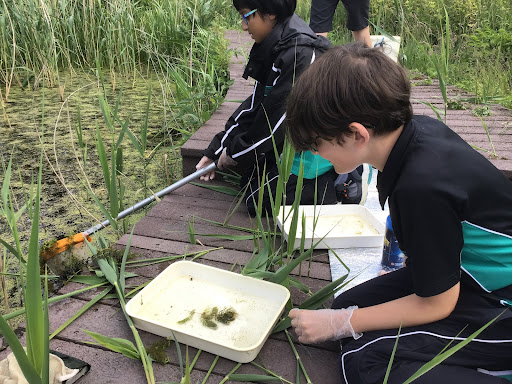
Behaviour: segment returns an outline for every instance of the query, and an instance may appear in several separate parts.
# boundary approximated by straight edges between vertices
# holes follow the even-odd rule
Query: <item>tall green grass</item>
[[[389,33],[401,35],[403,55],[406,59],[403,64],[408,68],[434,77],[438,76],[433,56],[441,57],[449,49],[449,63],[450,71],[445,81],[450,84],[459,86],[477,95],[487,94],[489,102],[495,96],[503,96],[499,101],[508,107],[512,106],[512,15],[512,2],[505,0],[400,0],[394,1],[376,0],[370,2],[370,21]],[[344,7],[338,5],[333,24],[334,29],[328,37],[335,43],[351,42],[352,38],[346,27],[346,17]],[[298,0],[297,14],[309,21],[310,1]],[[450,21],[449,28],[449,35],[446,34],[446,21],[447,16]],[[371,34],[379,34],[373,29]]]
[[[27,0],[22,2],[4,1],[0,4],[0,81],[5,84],[4,98],[8,99],[10,86],[38,87],[44,78],[48,86],[63,86],[60,71],[65,70],[73,72],[77,69],[107,68],[114,80],[117,75],[135,75],[157,67],[163,58],[166,64],[184,65],[188,68],[187,80],[191,85],[198,69],[211,69],[206,62],[215,56],[214,48],[212,54],[205,54],[208,45],[215,47],[216,35],[208,32],[213,27],[217,12],[228,7],[225,0],[200,1],[188,0],[182,1],[172,0],[135,2],[130,0],[114,0],[106,2],[101,0],[63,0],[47,2],[36,0]]]

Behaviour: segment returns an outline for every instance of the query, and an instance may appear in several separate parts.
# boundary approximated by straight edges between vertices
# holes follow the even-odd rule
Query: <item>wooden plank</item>
[[[254,240],[232,241],[197,235],[203,245],[189,243],[188,218],[194,218],[195,233],[242,234],[246,232],[213,225],[199,218],[223,221],[235,198],[215,191],[188,184],[168,195],[152,208],[146,217],[137,223],[131,244],[132,260],[183,255],[216,247],[221,248],[207,253],[196,261],[222,269],[231,269],[234,264],[237,271],[250,259],[254,250]],[[119,307],[118,299],[104,299],[84,314],[52,340],[52,347],[59,348],[63,352],[88,362],[94,367],[80,382],[85,384],[120,382],[131,384],[145,382],[142,365],[119,354],[108,351],[101,347],[88,345],[86,341],[92,341],[82,330],[86,329],[112,337],[118,337],[133,340],[131,332]],[[324,343],[310,346],[297,345],[301,359],[313,383],[337,384],[340,380],[339,343]],[[296,361],[284,332],[271,335],[255,361],[292,382],[296,381]],[[313,259],[304,262],[291,273],[309,287],[313,293],[323,287],[331,278],[327,252],[315,251]],[[197,157],[204,148],[198,145],[211,140],[207,136],[223,129],[225,121],[237,107],[239,103],[225,102],[207,123],[202,131],[185,145],[185,152]],[[100,287],[72,298],[50,305],[51,330],[55,329],[86,303],[105,288]],[[166,351],[172,362],[166,365],[154,364],[155,378],[160,382],[179,382],[181,378],[175,346],[171,344]],[[156,276],[171,263],[168,261],[151,265],[127,267],[138,275],[127,280],[127,287],[143,284]],[[192,373],[192,382],[201,382],[215,357],[203,351]],[[234,362],[220,358],[207,383],[219,383],[234,366]],[[251,221],[244,208],[239,208],[232,216],[230,224],[250,228]],[[308,295],[291,287],[292,302],[297,305],[304,301]],[[252,86],[246,82],[241,86],[234,87],[229,97],[239,97],[245,90],[251,92]],[[141,336],[146,347],[162,338],[141,330]],[[196,162],[194,157],[183,158],[183,169],[193,172]],[[257,368],[249,364],[243,364],[237,373],[263,373]],[[77,283],[70,283],[60,289],[59,293],[67,293],[84,286]],[[125,249],[128,235],[124,235],[115,247]],[[227,34],[235,46],[240,34]],[[189,352],[192,359],[197,350],[190,347]],[[240,65],[233,70],[242,71],[244,65]],[[214,181],[209,185],[221,185],[220,181]],[[247,44],[253,44],[245,33]],[[94,274],[86,269],[83,274]],[[292,331],[291,338],[298,343]],[[306,382],[301,373],[300,382]],[[185,355],[185,345],[181,353]]]
[[[162,201],[168,202],[168,199],[171,204],[175,196],[186,196],[192,198],[205,199],[210,201],[210,205],[217,204],[216,201],[220,201],[231,202],[235,199],[234,196],[229,195],[196,185],[186,184],[165,197]],[[226,186],[226,182],[224,182],[216,177],[215,179],[207,182],[197,180],[197,183],[203,185],[222,186]],[[213,200],[216,203],[212,203]]]
[[[220,249],[215,249],[209,245],[204,246],[189,244],[166,240],[143,237],[134,235],[132,238],[131,251],[137,255],[133,260],[139,260],[147,258],[173,256],[196,252],[201,252],[209,249],[213,249],[199,258],[201,259],[223,263],[223,269],[230,269],[234,265],[244,266],[252,256],[253,253],[224,248]],[[312,263],[308,260],[303,261],[301,266],[292,271],[292,275],[308,277],[314,279],[324,280],[324,283],[331,280],[331,274],[328,259],[327,251],[320,251],[315,253]],[[154,277],[162,271],[154,270],[152,265],[146,272],[138,272],[141,276]],[[123,249],[128,238],[127,234],[117,243],[120,250]]]
[[[81,351],[88,341],[94,341],[81,330],[97,332],[109,337],[118,337],[133,340],[131,332],[126,325],[124,316],[118,308],[97,303],[92,310],[88,311],[75,321],[72,326],[65,329],[58,335],[56,340],[72,343],[77,346],[76,350]],[[282,376],[294,380],[296,369],[296,361],[287,342],[282,335],[278,338],[274,334],[265,344],[258,356],[258,361]],[[331,367],[327,372],[332,372],[339,357],[339,352],[327,349],[328,345],[308,346],[306,352],[302,351],[301,355],[312,379],[318,380],[323,379],[322,383],[339,383],[339,373],[334,375],[327,375],[325,370],[319,370],[317,366],[319,361]],[[155,375],[158,381],[167,380],[177,373],[177,361],[174,343],[167,348],[166,352],[171,356],[173,364],[168,364],[158,369],[155,363]],[[57,318],[57,312],[64,312],[69,313],[78,309],[85,303],[80,300],[68,299],[51,306],[52,318]],[[203,351],[193,371],[199,376],[209,369],[214,356]],[[222,377],[234,367],[234,362],[221,358],[213,371],[215,375]],[[160,340],[160,337],[144,331],[139,332],[146,347]],[[126,371],[135,373],[138,380],[142,367],[140,363],[135,364],[131,363],[134,367]],[[255,372],[247,364],[240,372]],[[94,360],[93,364],[109,364],[95,358],[89,360]],[[196,351],[193,347],[188,351],[194,356]],[[82,354],[78,357],[87,362],[87,357]],[[51,332],[58,326],[55,322],[51,326]],[[127,358],[123,357],[119,362],[130,362]],[[109,356],[107,360],[111,363],[114,359]],[[67,349],[64,353],[71,351]],[[123,373],[120,377],[124,377]]]
[[[134,233],[141,236],[160,238],[188,243],[189,241],[188,226],[188,222],[180,222],[175,219],[167,220],[155,217],[145,217],[139,221],[135,227]],[[196,239],[211,246],[233,249],[250,252],[254,251],[254,246],[253,242],[249,240],[245,241],[239,241],[227,243],[226,240],[206,237],[200,235],[196,235]],[[196,233],[227,235],[240,235],[245,233],[239,231],[222,228],[215,228],[208,224],[196,223],[195,228]]]

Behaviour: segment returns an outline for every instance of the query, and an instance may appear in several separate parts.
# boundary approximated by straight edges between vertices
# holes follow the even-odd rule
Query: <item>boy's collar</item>
[[[249,77],[261,82],[265,80],[268,69],[273,60],[273,49],[280,41],[282,30],[284,26],[283,23],[277,23],[262,43],[254,43],[251,49],[248,62],[242,76],[245,80]]]
[[[397,179],[400,173],[400,169],[402,168],[402,163],[412,139],[415,137],[417,132],[416,125],[413,118],[409,123],[405,125],[402,131],[389,155],[382,172],[379,172],[377,180],[377,187],[379,195],[379,202],[384,210],[384,204],[394,188]]]

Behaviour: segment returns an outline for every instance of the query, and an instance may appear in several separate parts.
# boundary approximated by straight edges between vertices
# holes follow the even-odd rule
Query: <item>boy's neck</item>
[[[373,134],[368,147],[368,157],[366,162],[370,164],[375,168],[382,172],[389,156],[395,144],[403,130],[404,124],[394,131],[388,134],[381,136],[374,137]]]

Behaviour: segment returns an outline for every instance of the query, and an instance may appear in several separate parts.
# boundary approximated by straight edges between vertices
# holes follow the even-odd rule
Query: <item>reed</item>
[[[0,316],[0,330],[6,339],[26,379],[32,384],[49,383],[49,340],[48,299],[47,280],[45,277],[45,296],[44,303],[41,294],[41,286],[39,256],[39,229],[40,195],[42,168],[42,155],[39,162],[38,183],[33,197],[34,205],[32,217],[32,227],[25,264],[20,262],[22,282],[21,286],[26,310],[26,351],[22,346],[17,337],[3,316]],[[8,213],[12,217],[16,216],[12,206]],[[18,260],[24,260],[20,252]],[[16,228],[16,220],[12,223]],[[21,242],[18,237],[17,243]],[[4,179],[4,188],[6,183]]]

